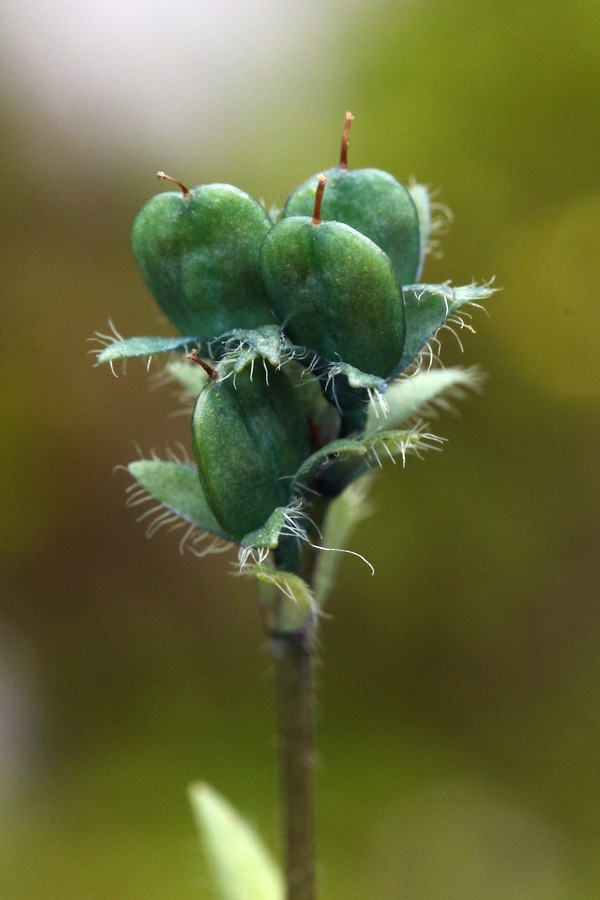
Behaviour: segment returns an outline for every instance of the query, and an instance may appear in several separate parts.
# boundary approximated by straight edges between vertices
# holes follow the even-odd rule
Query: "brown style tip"
[[[313,215],[313,225],[319,225],[321,221],[321,208],[325,185],[329,179],[323,173],[318,176],[318,184],[316,189],[315,200]]]
[[[160,171],[156,173],[156,177],[161,180],[167,181],[178,186],[181,190],[185,199],[190,195],[190,190],[184,185],[179,181],[175,179],[163,172]]]
[[[344,125],[342,135],[340,157],[339,168],[346,169],[348,168],[347,160],[349,139],[351,124],[355,117],[351,112],[346,112]]]
[[[199,356],[198,350],[194,348],[187,354],[187,358],[202,367],[212,382],[217,379],[218,373],[206,362]]]

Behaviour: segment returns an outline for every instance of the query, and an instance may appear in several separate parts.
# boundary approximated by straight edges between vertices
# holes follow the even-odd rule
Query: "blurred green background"
[[[275,851],[278,847],[271,672],[250,583],[229,575],[234,557],[180,558],[175,535],[148,540],[123,501],[127,478],[114,466],[188,438],[168,388],[150,391],[143,363],[130,363],[126,379],[93,367],[85,340],[111,317],[123,335],[172,333],[147,295],[131,258],[128,232],[137,209],[159,188],[152,176],[159,167],[188,183],[229,181],[275,204],[305,177],[335,163],[344,110],[354,112],[351,165],[372,165],[431,184],[456,217],[440,259],[429,261],[426,280],[495,280],[504,290],[489,302],[491,317],[477,314],[462,356],[450,335],[444,339],[444,362],[481,365],[489,375],[484,392],[431,425],[450,440],[443,452],[382,472],[374,490],[375,513],[361,524],[351,545],[371,559],[377,574],[347,557],[321,633],[319,807],[321,884],[323,900],[482,900],[577,900],[600,897],[600,598],[598,570],[599,466],[598,286],[600,282],[600,9],[596,0],[409,2],[208,2],[88,2],[7,3],[1,16],[2,266],[0,375],[2,520],[0,526],[0,896],[12,900],[182,900],[210,897],[184,791],[191,780],[208,780],[256,823]]]

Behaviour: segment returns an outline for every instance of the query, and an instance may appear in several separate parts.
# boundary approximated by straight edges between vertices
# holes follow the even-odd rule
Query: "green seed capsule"
[[[250,367],[235,376],[208,385],[198,398],[192,420],[192,442],[202,486],[214,516],[225,531],[238,541],[264,524],[275,508],[289,504],[291,479],[310,452],[310,437],[306,414],[294,388],[285,373],[266,364],[267,383],[263,369],[257,369],[252,378]]]
[[[332,363],[343,361],[365,372],[385,378],[395,367],[401,355],[405,333],[404,310],[402,292],[395,279],[390,260],[382,250],[366,237],[347,225],[336,222],[315,223],[314,218],[294,217],[281,220],[265,238],[261,253],[263,277],[275,313],[293,342],[312,349]]]
[[[259,248],[272,223],[260,205],[244,192],[230,185],[210,184],[188,190],[181,185],[182,193],[166,192],[156,196],[146,203],[135,220],[132,233],[134,255],[147,285],[159,305],[178,330],[184,334],[212,338],[234,328],[252,328],[273,322],[273,317],[261,279],[259,265]]]
[[[347,114],[342,143],[341,161],[338,167],[327,170],[324,174],[328,180],[327,190],[323,199],[321,215],[323,220],[333,220],[349,225],[372,240],[390,257],[399,285],[413,284],[419,272],[421,255],[418,214],[414,203],[407,189],[390,174],[381,170],[370,168],[351,170],[347,169],[346,158],[351,114]],[[319,175],[314,175],[296,189],[289,197],[284,208],[284,217],[311,215]]]

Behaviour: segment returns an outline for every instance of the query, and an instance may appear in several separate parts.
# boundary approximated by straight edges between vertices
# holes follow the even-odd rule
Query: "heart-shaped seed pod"
[[[322,173],[328,178],[328,184],[321,211],[322,220],[333,220],[349,225],[372,240],[390,257],[399,285],[413,284],[419,272],[421,254],[418,215],[415,205],[407,189],[390,174],[381,170],[370,168],[351,170],[347,168],[347,151],[349,140],[349,131],[353,116],[347,112],[342,139],[342,146],[339,165]],[[297,188],[289,197],[284,208],[283,217],[311,215],[319,175],[314,175]]]
[[[258,366],[252,375],[250,366],[233,377],[210,383],[198,396],[192,420],[192,442],[201,484],[215,518],[228,535],[237,541],[262,526],[277,507],[289,505],[292,477],[311,451],[309,427],[305,411],[292,384],[283,370],[277,370],[265,362],[265,370]]]
[[[208,338],[216,337],[233,328],[251,329],[274,321],[260,276],[259,247],[272,224],[263,208],[246,193],[230,185],[214,184],[199,186],[189,190],[176,181],[180,188],[180,192],[164,192],[150,199],[139,213],[133,225],[132,240],[134,254],[147,286],[163,311],[182,334]],[[159,178],[174,181],[162,173],[158,173]]]
[[[402,292],[396,281],[388,255],[362,234],[343,223],[320,221],[319,209],[326,178],[322,175],[319,180],[312,218],[292,217],[281,220],[269,233],[263,242],[261,257],[263,277],[275,314],[294,343],[311,349],[332,363],[345,362],[367,373],[385,378],[395,367],[401,355],[405,336],[404,310]]]

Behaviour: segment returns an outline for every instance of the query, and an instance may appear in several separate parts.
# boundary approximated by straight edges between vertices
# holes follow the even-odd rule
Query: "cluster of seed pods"
[[[187,351],[210,375],[196,399],[192,420],[192,444],[200,488],[219,535],[241,545],[279,510],[285,510],[300,497],[336,497],[365,470],[377,439],[388,452],[392,439],[370,415],[374,394],[381,399],[414,363],[422,349],[460,306],[489,296],[489,288],[418,284],[429,239],[430,220],[428,194],[422,186],[405,187],[389,173],[374,168],[349,169],[347,159],[352,114],[345,116],[339,165],[309,178],[290,194],[281,212],[272,216],[246,192],[225,183],[188,187],[161,172],[157,176],[175,187],[150,199],[135,219],[132,235],[133,252],[147,287],[183,339],[149,338],[124,340],[100,354],[101,361],[174,349]],[[297,567],[298,554],[289,556],[285,565]],[[161,496],[161,503],[186,517]],[[383,427],[396,427],[396,421],[383,422]]]

